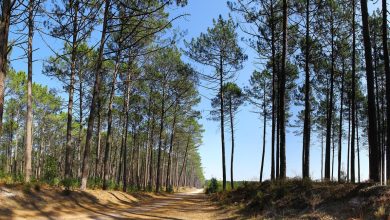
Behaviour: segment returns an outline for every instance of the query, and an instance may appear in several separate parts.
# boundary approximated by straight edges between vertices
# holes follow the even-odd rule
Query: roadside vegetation
[[[390,216],[390,187],[371,183],[362,183],[356,184],[348,183],[326,182],[318,182],[307,179],[295,179],[288,179],[284,181],[242,182],[233,190],[222,191],[219,183],[216,189],[213,188],[213,180],[208,181],[209,185],[206,189],[206,192],[214,191],[216,193],[210,193],[211,200],[218,203],[226,208],[236,210],[239,214],[248,218],[263,219],[263,218],[304,219],[388,219]]]

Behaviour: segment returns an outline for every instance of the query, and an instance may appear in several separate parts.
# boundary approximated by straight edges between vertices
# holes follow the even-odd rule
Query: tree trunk
[[[331,166],[332,164],[331,168],[332,166],[331,173],[331,179],[333,182],[334,178],[334,164],[335,148],[335,128],[333,128],[332,131],[332,162]]]
[[[222,157],[222,163],[223,183],[223,191],[227,190],[226,189],[226,171],[225,152],[225,147],[224,128],[224,108],[223,110],[224,104],[224,100],[223,81],[223,62],[222,57],[221,55],[220,62],[219,73],[220,77],[219,81],[220,101],[220,121],[221,137]]]
[[[83,75],[81,71],[80,70],[78,75],[79,79],[79,120],[79,124],[78,143],[78,148],[76,153],[75,151],[75,155],[77,152],[77,163],[76,161],[77,169],[77,177],[80,178],[81,176],[81,165],[80,160],[81,162],[82,143],[82,139],[83,121],[83,94],[84,96],[83,87]]]
[[[11,0],[3,0],[1,4],[2,4],[1,8],[2,10],[1,14],[0,27],[0,134],[2,134],[3,120],[4,99],[5,91],[5,80],[8,67],[8,45],[9,29],[10,23],[11,9],[13,5],[11,5]]]
[[[101,105],[101,101],[99,100],[97,116],[98,117],[97,124],[97,132],[96,130],[97,135],[96,150],[95,167],[95,184],[97,183],[99,175],[98,169],[100,162],[100,158],[101,140]]]
[[[341,168],[342,150],[342,138],[343,130],[342,126],[343,122],[343,111],[344,85],[344,75],[345,75],[344,71],[345,71],[344,67],[344,63],[343,61],[342,70],[341,81],[340,100],[340,112],[339,125],[339,129],[338,148],[338,182],[341,182]]]
[[[122,143],[123,151],[122,160],[123,158],[123,186],[122,191],[125,192],[127,191],[127,139],[128,135],[129,117],[129,111],[130,91],[130,84],[131,76],[130,69],[129,69],[127,75],[126,80],[126,89],[125,106],[124,104],[126,118],[125,118]],[[129,68],[132,67],[131,66],[131,62],[129,57]]]
[[[356,112],[356,102],[355,100],[356,94],[356,44],[355,22],[355,13],[356,7],[355,0],[352,0],[352,5],[353,9],[352,18],[352,101],[351,105],[352,109],[351,110],[352,117],[351,122],[352,122],[351,147],[351,181],[353,184],[355,181],[355,154],[353,153],[352,152],[355,152],[355,130],[356,118],[355,120]],[[359,175],[359,183],[360,181],[360,173]]]
[[[150,162],[149,169],[150,169],[149,174],[149,189],[152,190],[153,184],[153,155],[154,137],[154,132],[156,123],[155,122],[155,114],[156,113],[152,112],[152,125],[150,137],[150,155],[149,164]]]
[[[350,135],[351,119],[351,111],[349,106],[348,111],[349,111],[348,128],[348,141],[347,158],[347,181],[350,181],[350,171],[349,173],[350,167],[350,159],[352,156],[350,148]]]
[[[381,118],[380,114],[379,101],[379,89],[378,78],[377,61],[378,57],[377,50],[377,42],[376,33],[374,30],[373,34],[373,38],[372,40],[373,46],[373,64],[374,82],[375,102],[376,111],[377,127],[377,133],[378,131],[377,138],[378,151],[379,159],[378,157],[379,163],[379,177],[381,185],[383,180],[381,177],[382,172],[381,167],[382,158],[381,145],[382,140],[381,139],[381,134],[383,130],[382,130],[380,118]]]
[[[390,103],[390,70],[388,46],[388,36],[387,32],[388,28],[387,21],[387,4],[386,0],[382,0],[382,38],[383,48],[384,64],[386,79],[386,101],[388,104],[386,113],[387,117],[386,136],[387,134],[386,153],[386,161],[387,161],[386,165],[387,175],[386,177],[387,181],[387,185],[389,185],[390,183]]]
[[[163,81],[162,100],[160,112],[160,119],[159,138],[158,151],[157,164],[157,168],[156,187],[156,192],[159,192],[160,188],[161,167],[161,158],[162,144],[162,139],[164,126],[165,108],[165,75]]]
[[[28,7],[28,66],[27,89],[27,104],[26,127],[26,136],[25,159],[25,182],[28,183],[30,182],[32,169],[32,160],[31,156],[32,152],[32,143],[33,139],[32,134],[32,122],[33,118],[32,111],[32,65],[33,59],[32,55],[33,51],[32,45],[34,29],[34,4],[34,0],[30,0]]]
[[[356,140],[357,146],[358,162],[358,181],[360,184],[360,155],[359,140],[359,135],[358,130],[359,132],[358,123],[358,110],[356,105],[356,113],[355,111],[356,117]]]
[[[106,38],[106,32],[108,20],[110,4],[110,0],[105,0],[105,5],[103,23],[102,32],[99,49],[95,73],[95,80],[93,88],[92,100],[90,108],[90,114],[88,120],[88,124],[86,138],[86,142],[84,150],[84,154],[83,158],[82,167],[81,190],[85,190],[86,189],[89,172],[89,168],[90,148],[95,117],[97,105],[97,100],[99,97],[101,78],[102,70],[103,54],[104,46]]]
[[[173,118],[171,135],[170,140],[169,152],[168,157],[168,165],[166,177],[166,191],[168,191],[172,189],[171,179],[170,174],[171,176],[171,167],[172,159],[173,145],[175,136],[176,122],[177,114],[176,110],[178,105],[178,101],[176,97],[174,112],[173,114],[174,114]]]
[[[186,146],[185,153],[184,157],[183,162],[180,173],[178,180],[178,187],[180,186],[180,182],[183,172],[184,168],[185,169],[187,161],[188,149],[189,149],[190,141],[191,134],[188,134],[187,142]]]
[[[327,112],[327,122],[326,137],[325,158],[325,178],[326,180],[330,180],[330,171],[331,166],[330,162],[331,156],[331,139],[332,129],[333,107],[333,101],[334,73],[334,34],[333,13],[333,6],[329,6],[331,7],[331,33],[332,37],[331,42],[331,86],[329,96],[330,96],[329,101]]]
[[[282,71],[280,83],[280,104],[279,108],[280,120],[280,178],[285,180],[286,176],[286,133],[285,128],[286,124],[285,119],[285,89],[287,72],[286,68],[287,54],[287,21],[288,17],[287,10],[288,12],[287,5],[287,0],[283,0],[283,39],[282,62]]]
[[[263,142],[262,157],[261,162],[260,177],[260,181],[261,183],[263,179],[263,175],[264,161],[265,155],[266,137],[266,126],[267,118],[266,101],[266,87],[264,84],[263,102]]]
[[[119,157],[117,171],[117,179],[116,181],[118,186],[119,186],[121,179],[123,163],[124,159],[123,160],[124,155],[123,150],[124,152],[125,144],[124,138],[126,134],[127,136],[127,128],[126,121],[124,118],[122,125],[122,131],[121,140]],[[126,105],[127,101],[127,97],[125,92],[127,91],[127,86],[125,89],[123,103],[123,112],[126,112],[127,107]],[[126,84],[125,84],[126,86],[128,85]]]
[[[231,139],[231,165],[230,169],[231,179],[231,189],[234,189],[234,178],[233,174],[234,168],[233,161],[234,163],[234,149],[235,145],[234,136],[234,121],[232,105],[232,98],[233,97],[229,96],[229,113],[230,121]]]
[[[309,36],[310,32],[310,10],[309,12],[310,1],[306,0],[306,36],[305,41],[306,45],[305,56],[305,108],[303,142],[303,162],[302,167],[303,165],[302,171],[303,173],[302,178],[310,178],[310,145],[311,125],[311,116],[310,111],[311,113],[310,98],[310,74],[309,65],[310,59],[309,55],[310,51],[310,40]]]
[[[323,167],[324,163],[323,164],[324,152],[323,154],[324,143],[323,139],[324,139],[323,131],[321,129],[321,181],[322,181],[324,177],[323,173],[324,175],[324,171]]]
[[[272,102],[272,120],[271,149],[271,180],[275,180],[275,131],[276,125],[275,127],[276,119],[275,121],[276,111],[276,99],[275,101],[276,93],[276,68],[275,61],[276,63],[275,48],[275,35],[274,14],[274,5],[272,0],[271,1],[270,11],[271,23],[271,41],[272,61],[272,98],[271,96]]]
[[[70,7],[74,10],[73,21],[72,45],[71,60],[71,71],[69,89],[68,93],[69,95],[68,105],[67,122],[66,144],[65,153],[65,179],[69,179],[71,176],[71,164],[72,142],[72,137],[73,107],[74,90],[76,66],[77,41],[78,29],[77,31],[78,25],[78,12],[79,2],[80,1],[76,0],[73,6],[73,1],[70,1]]]
[[[115,94],[115,90],[117,78],[118,68],[119,70],[119,64],[120,52],[118,52],[116,58],[111,88],[110,93],[108,106],[107,125],[107,129],[106,142],[104,158],[103,165],[103,190],[106,190],[108,186],[109,174],[110,173],[109,168],[109,163],[108,165],[110,155],[110,151],[113,139],[112,136],[112,123],[113,113],[112,115],[113,107],[113,103]]]
[[[372,59],[372,54],[371,47],[369,26],[368,19],[368,13],[367,0],[361,0],[361,5],[363,37],[365,54],[366,71],[367,85],[367,90],[368,94],[367,98],[368,102],[368,131],[369,153],[369,179],[375,182],[379,182],[380,178],[379,173],[380,168],[379,159],[379,147],[377,141],[377,129],[376,122],[377,120],[376,115],[375,102],[374,83],[374,79]]]

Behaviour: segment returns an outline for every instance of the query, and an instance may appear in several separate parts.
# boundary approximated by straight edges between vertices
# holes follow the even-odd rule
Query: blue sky
[[[236,134],[235,163],[234,170],[235,180],[258,180],[259,176],[262,141],[262,122],[257,115],[251,112],[255,109],[249,105],[243,107],[236,117]],[[212,19],[217,18],[220,13],[225,18],[228,16],[229,10],[226,4],[226,0],[189,0],[187,7],[176,9],[173,8],[169,9],[171,16],[182,14],[189,14],[189,15],[174,22],[174,28],[188,31],[184,38],[188,41],[192,38],[199,36],[200,32],[205,32],[208,27],[212,26]],[[197,108],[202,111],[203,117],[201,121],[204,127],[205,131],[203,139],[203,145],[199,148],[206,178],[215,177],[221,179],[222,177],[220,133],[219,123],[207,120],[208,111],[211,107],[210,103],[208,99],[215,95],[210,91],[200,88],[200,92],[202,96],[202,101]],[[36,34],[34,40],[34,51],[33,77],[33,81],[63,91],[62,84],[56,80],[42,75],[42,70],[43,60],[53,54],[46,44],[50,45],[53,49],[59,50],[63,44],[58,40],[45,38],[46,43],[41,38],[39,34]],[[292,177],[301,175],[301,163],[302,137],[293,135],[293,129],[289,128],[287,135],[287,175]],[[251,74],[255,69],[262,70],[263,67],[255,64],[256,55],[254,51],[241,43],[241,44],[249,58],[244,65],[244,69],[240,71],[236,83],[242,87],[248,85],[248,81]],[[321,142],[313,136],[311,148],[311,176],[315,179],[320,178],[321,172],[320,166],[321,154]],[[270,164],[270,143],[268,135],[267,138],[267,149],[266,149],[264,174],[265,178],[269,178]],[[368,165],[367,152],[362,150],[361,159],[362,179],[368,178]],[[230,179],[230,136],[228,131],[225,136],[227,145],[226,153],[227,169],[227,178]],[[12,61],[13,68],[17,70],[27,71],[27,66],[26,59]],[[206,73],[214,70],[206,68],[195,63],[183,56],[186,61],[191,63],[200,71]],[[11,57],[13,59],[20,56],[21,50],[16,48]],[[344,143],[343,160],[343,167],[346,167],[346,143]],[[95,34],[91,37],[93,42],[100,37]],[[291,111],[295,114],[299,109],[294,107]],[[62,93],[64,100],[67,100],[67,95]],[[236,15],[232,13],[233,19],[238,19]],[[179,42],[179,47],[183,47],[183,43]],[[239,32],[240,38],[245,35]],[[267,132],[270,135],[270,126]],[[338,172],[335,168],[335,176]]]
[[[245,105],[240,111],[236,117],[234,172],[234,176],[235,180],[259,180],[262,145],[262,132],[263,122],[256,114],[251,112],[256,109],[249,105]],[[220,13],[226,19],[230,13],[235,20],[241,19],[237,14],[231,13],[227,6],[226,0],[200,0],[192,1],[190,0],[187,7],[173,11],[172,15],[185,14],[190,14],[186,18],[176,22],[174,26],[187,31],[185,38],[188,42],[192,37],[198,37],[201,32],[205,32],[207,28],[212,26],[212,19],[216,19]],[[200,149],[205,174],[206,178],[216,177],[221,180],[222,176],[222,166],[221,149],[220,130],[219,123],[207,120],[208,112],[204,110],[210,110],[211,106],[210,102],[207,98],[213,97],[215,94],[205,89],[199,88],[202,95],[202,102],[197,108],[203,112],[203,118],[200,122],[204,125],[205,131],[203,141],[204,142]],[[300,176],[301,172],[302,137],[297,136],[293,133],[294,129],[288,127],[288,132],[286,137],[287,153],[287,175],[291,177]],[[243,70],[237,72],[239,76],[236,82],[240,87],[247,86],[250,76],[255,69],[262,70],[264,66],[256,65],[256,53],[242,42],[241,44],[249,58],[245,63]],[[311,159],[310,163],[311,167],[310,173],[312,178],[317,179],[321,178],[321,141],[316,138],[317,134],[313,134],[311,144]],[[264,173],[265,178],[269,178],[270,174],[270,137],[271,131],[269,122],[267,130],[266,149]],[[361,179],[368,179],[368,160],[366,151],[361,151]],[[229,132],[225,130],[226,134],[225,137],[227,145],[226,153],[227,169],[227,179],[230,180],[230,159],[231,151],[230,136]],[[346,167],[347,144],[344,140],[342,156],[343,155],[342,167]],[[197,64],[185,58],[189,62],[193,64],[198,70],[206,73],[213,70]],[[334,176],[337,177],[337,163],[335,158],[335,165]],[[294,106],[291,111],[295,114],[300,109]],[[238,30],[240,37],[246,37],[243,33]],[[298,79],[300,84],[303,79]],[[293,123],[294,117],[290,119]],[[183,47],[182,42],[179,46]]]

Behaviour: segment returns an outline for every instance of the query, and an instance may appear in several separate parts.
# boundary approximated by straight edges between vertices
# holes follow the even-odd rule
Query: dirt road
[[[109,201],[111,202],[103,201],[98,195],[96,199],[92,198],[84,199],[85,196],[70,197],[68,202],[63,201],[59,198],[51,197],[59,202],[54,201],[50,202],[50,199],[42,196],[34,201],[30,204],[26,204],[25,208],[19,206],[19,208],[2,207],[0,202],[0,219],[35,219],[39,220],[44,219],[105,219],[164,219],[179,220],[189,219],[194,220],[199,219],[203,220],[210,219],[234,219],[234,217],[208,200],[207,196],[200,189],[185,193],[179,193],[161,196],[155,196],[137,201],[133,201],[132,197],[127,194],[119,194],[119,192],[103,192],[112,195],[117,202]]]

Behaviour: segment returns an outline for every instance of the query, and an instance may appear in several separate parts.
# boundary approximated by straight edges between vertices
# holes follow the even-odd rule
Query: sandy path
[[[39,220],[44,219],[114,219],[165,219],[180,220],[189,219],[194,220],[199,219],[203,220],[210,219],[233,219],[234,217],[230,215],[224,210],[210,202],[205,194],[204,195],[201,188],[193,191],[184,193],[178,193],[146,200],[136,203],[129,203],[128,201],[122,200],[122,204],[118,205],[112,205],[102,204],[98,202],[90,203],[76,202],[75,206],[70,209],[62,207],[60,210],[49,206],[47,206],[42,210],[39,206],[34,213],[28,212],[24,212],[24,210],[13,210],[13,215],[3,218],[4,216],[0,216],[0,219],[35,219]]]

